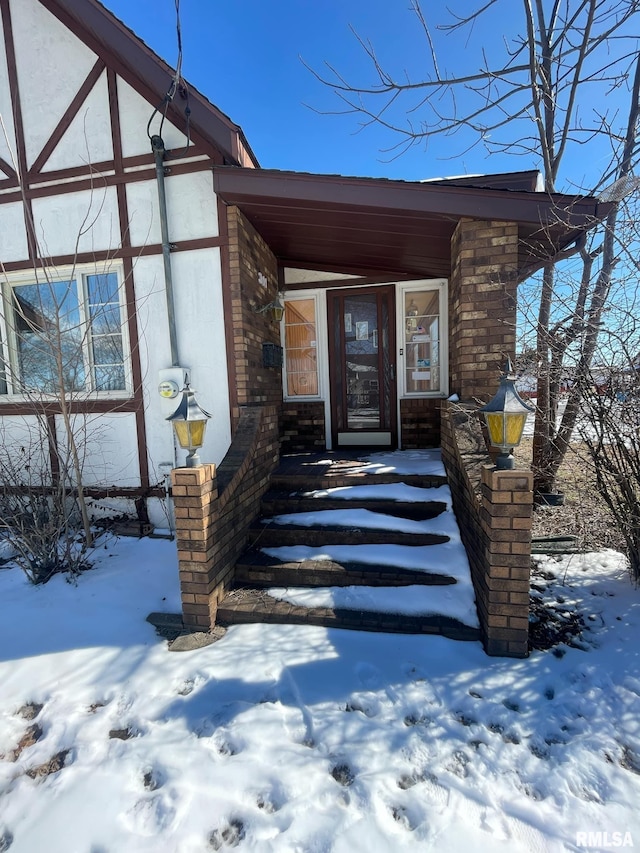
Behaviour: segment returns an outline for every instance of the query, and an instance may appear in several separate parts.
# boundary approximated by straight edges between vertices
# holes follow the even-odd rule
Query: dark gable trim
[[[68,129],[79,110],[102,74],[105,66],[101,59],[98,59],[87,77],[73,99],[51,136],[34,162],[29,173],[32,179],[39,173]]]
[[[154,107],[161,104],[173,77],[173,70],[129,29],[96,0],[40,0],[38,1],[112,68],[144,98]],[[243,135],[241,129],[210,103],[194,87],[189,87],[190,123],[193,139],[210,154],[216,148],[231,161],[237,163],[238,143],[239,135],[255,166],[259,165]],[[169,106],[167,118],[179,128],[184,126],[184,115],[174,103]]]
[[[7,162],[0,158],[0,170],[4,172],[10,179],[16,180],[17,177],[15,171],[12,166],[10,166]]]
[[[17,160],[18,172],[24,183],[27,173],[27,164],[25,139],[16,67],[15,49],[9,0],[0,0],[0,14],[3,24],[5,51],[8,73],[8,78],[16,138]],[[30,201],[23,198],[22,194],[18,191],[16,200],[23,201],[23,205],[27,242],[30,259],[35,262],[37,251],[33,225],[33,217]]]

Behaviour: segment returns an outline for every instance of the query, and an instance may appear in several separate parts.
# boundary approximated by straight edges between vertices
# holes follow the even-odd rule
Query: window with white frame
[[[302,397],[319,397],[319,383],[317,349],[317,311],[316,298],[312,296],[304,298],[285,298],[284,327],[284,349],[285,396],[289,398]]]
[[[3,295],[2,334],[4,382],[0,387],[0,392],[7,394],[32,394],[57,395],[63,392],[125,393],[129,387],[128,355],[125,334],[123,303],[122,269],[111,266],[105,271],[83,268],[64,271],[41,271],[9,277],[6,281]]]
[[[401,330],[398,338],[404,362],[402,374],[402,395],[407,396],[417,396],[440,395],[446,392],[447,363],[446,336],[447,323],[446,310],[446,286],[444,282],[422,282],[400,287],[399,300]]]

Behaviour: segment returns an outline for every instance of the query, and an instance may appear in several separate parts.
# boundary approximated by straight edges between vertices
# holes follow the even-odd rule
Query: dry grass
[[[557,489],[565,494],[565,505],[560,507],[535,507],[533,529],[533,537],[572,535],[578,537],[578,548],[585,551],[611,548],[625,552],[624,541],[616,529],[609,512],[596,490],[594,470],[584,448],[579,442],[572,446],[561,467],[557,482]],[[516,458],[521,464],[531,466],[532,443],[530,439],[525,439],[516,452]]]

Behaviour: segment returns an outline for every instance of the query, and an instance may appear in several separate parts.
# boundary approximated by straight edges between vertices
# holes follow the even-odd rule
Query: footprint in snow
[[[277,812],[281,809],[284,802],[282,795],[271,790],[272,791],[264,791],[257,795],[256,802],[257,808],[267,814],[273,814]]]
[[[241,748],[233,741],[229,738],[222,736],[214,737],[213,742],[214,747],[219,755],[230,757],[235,755],[241,752]]]
[[[162,787],[165,782],[165,776],[158,768],[145,768],[141,774],[142,784],[145,790],[152,792]]]
[[[380,711],[380,703],[375,694],[363,694],[359,695],[355,695],[346,703],[345,712],[359,712],[370,718],[377,716]]]
[[[461,711],[453,711],[453,717],[457,722],[466,727],[469,727],[477,724],[477,720]]]
[[[167,831],[175,818],[175,810],[165,797],[161,795],[155,795],[150,797],[137,800],[129,809],[120,816],[122,823],[132,832],[140,836],[149,837],[155,836]]]
[[[191,678],[187,678],[177,682],[174,686],[175,694],[182,696],[189,696],[194,690],[194,689],[202,685],[207,680],[201,673]]]
[[[404,717],[403,722],[406,727],[426,727],[432,724],[433,720],[427,715],[415,713],[410,713]]]
[[[404,829],[410,832],[414,831],[418,825],[419,821],[416,820],[415,816],[412,816],[408,809],[401,805],[394,805],[390,806],[391,815],[396,823]]]
[[[16,716],[20,716],[23,719],[29,721],[33,721],[40,713],[44,706],[44,703],[27,702],[16,711]]]
[[[244,824],[242,820],[238,818],[232,818],[224,825],[213,830],[209,836],[208,841],[209,847],[216,851],[226,848],[236,848],[245,837],[246,833]]]
[[[335,765],[330,771],[332,776],[336,782],[344,787],[348,787],[352,785],[355,780],[355,773],[347,763],[340,763]]]

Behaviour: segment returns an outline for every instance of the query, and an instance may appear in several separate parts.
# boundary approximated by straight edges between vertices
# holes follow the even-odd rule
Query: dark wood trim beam
[[[47,197],[88,190],[95,190],[102,186],[116,186],[137,182],[155,180],[155,168],[131,172],[122,172],[109,175],[95,174],[89,179],[60,184],[53,181],[45,186],[36,186],[25,189],[25,197],[29,200],[36,198]],[[190,174],[200,171],[206,171],[211,168],[206,161],[193,161],[193,162],[166,166],[169,179],[172,175]],[[5,202],[20,201],[23,196],[21,192],[0,195],[0,203]],[[48,182],[49,178],[45,177],[46,173],[40,173],[39,180]]]
[[[104,263],[109,261],[138,258],[162,254],[162,244],[151,244],[142,247],[124,246],[118,249],[88,252],[72,255],[54,256],[46,259],[46,265],[57,267],[94,263]],[[213,237],[209,238],[199,238],[172,244],[171,253],[177,253],[225,246],[227,241],[225,237]],[[29,260],[11,262],[4,262],[3,267],[6,272],[16,272],[24,270],[33,269],[33,262]]]
[[[100,399],[88,397],[84,399],[76,399],[68,401],[68,409],[73,414],[106,414],[128,412],[135,412],[143,406],[143,400],[131,398],[119,400],[109,399]],[[61,414],[60,403],[53,399],[49,401],[28,399],[21,401],[11,401],[0,398],[0,415],[36,415],[43,414],[48,417]]]
[[[4,172],[7,176],[17,182],[17,176],[15,171],[11,165],[1,158],[0,159],[0,170]]]
[[[149,470],[143,400],[143,381],[140,354],[140,341],[138,325],[133,265],[131,256],[123,257],[125,298],[132,370],[133,388],[134,397],[139,404],[136,410],[136,428],[138,459],[141,483],[146,488],[149,484]],[[123,168],[122,143],[117,83],[117,78],[113,69],[109,68],[107,74],[112,143],[116,176],[121,175]],[[130,249],[129,217],[125,184],[119,183],[116,189],[119,215],[120,243],[123,249]]]
[[[26,147],[20,96],[16,67],[16,60],[10,4],[8,0],[0,0],[0,17],[2,17],[8,78],[15,132],[18,175],[18,179],[22,186],[22,191],[15,194],[18,201],[22,201],[24,205],[23,209],[28,249],[30,258],[34,260],[37,258],[37,249],[33,225],[33,217],[30,203],[28,197],[24,195],[28,188],[26,184],[28,171],[27,164]]]
[[[29,170],[32,177],[40,172],[68,129],[79,110],[100,78],[105,68],[104,62],[99,58],[95,63],[85,80],[71,102],[57,126]]]
[[[350,288],[356,289],[361,286],[383,284],[388,284],[398,282],[412,281],[418,278],[414,275],[404,274],[391,276],[387,274],[381,274],[373,276],[363,276],[360,278],[321,280],[283,284],[281,288],[287,292],[299,290],[315,289]]]

